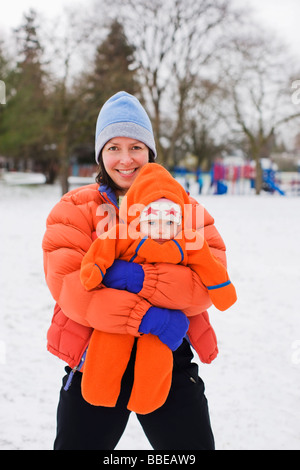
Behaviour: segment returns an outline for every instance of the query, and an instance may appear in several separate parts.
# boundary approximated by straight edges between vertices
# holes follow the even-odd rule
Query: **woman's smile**
[[[117,171],[122,175],[126,177],[127,176],[131,176],[137,169],[138,168],[135,168],[127,170],[121,169],[119,169],[115,170]]]

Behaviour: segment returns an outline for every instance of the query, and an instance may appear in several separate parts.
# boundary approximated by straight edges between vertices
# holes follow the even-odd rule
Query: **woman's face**
[[[130,187],[137,176],[140,170],[149,160],[149,149],[145,144],[137,140],[125,137],[116,137],[107,142],[103,148],[102,155],[103,163],[106,171],[115,184],[123,189],[116,195],[124,195]]]

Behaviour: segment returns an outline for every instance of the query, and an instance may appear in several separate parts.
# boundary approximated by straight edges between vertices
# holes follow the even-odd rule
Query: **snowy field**
[[[205,382],[217,450],[300,449],[300,199],[266,195],[258,196],[202,196],[201,201],[214,217],[215,222],[227,245],[229,272],[238,292],[239,300],[227,313],[211,309],[210,316],[219,340],[220,356],[210,365],[200,365],[200,374]],[[65,363],[46,352],[46,333],[50,323],[54,303],[44,282],[41,245],[47,215],[60,196],[60,187],[10,187],[0,183],[0,355],[1,376],[0,387],[0,450],[52,449],[55,434],[57,402]],[[126,430],[118,445],[117,450],[151,449],[133,413]]]

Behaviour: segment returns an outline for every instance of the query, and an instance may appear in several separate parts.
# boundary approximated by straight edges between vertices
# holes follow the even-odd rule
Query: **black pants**
[[[204,383],[198,376],[198,366],[191,362],[193,355],[188,343],[185,339],[183,343],[174,353],[174,364],[172,384],[167,400],[161,408],[147,415],[136,415],[150,443],[155,450],[214,450],[214,439],[210,424],[207,402],[204,392]],[[99,407],[88,404],[81,395],[81,373],[75,373],[71,386],[68,391],[61,390],[57,416],[57,434],[53,450],[113,450],[116,446],[124,431],[127,424],[130,412],[126,407],[130,395],[133,379],[135,347],[122,381],[121,392],[117,404],[114,408]],[[63,380],[63,387],[67,379],[66,375]]]

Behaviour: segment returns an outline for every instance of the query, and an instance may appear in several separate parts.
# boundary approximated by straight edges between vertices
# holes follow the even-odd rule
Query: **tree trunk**
[[[261,192],[263,179],[262,168],[259,156],[257,156],[256,161],[256,172],[255,187],[256,195],[259,195],[260,193]]]
[[[63,195],[69,191],[69,183],[68,179],[69,175],[69,160],[67,156],[67,155],[61,160],[60,177],[61,187],[62,195]]]
[[[68,180],[69,174],[69,163],[68,150],[66,140],[67,139],[63,137],[63,139],[60,146],[60,178],[62,195],[63,195],[69,191],[69,184]]]
[[[260,146],[256,144],[258,143],[256,142],[252,142],[252,146],[251,153],[252,158],[255,162],[256,167],[255,184],[255,189],[256,195],[259,195],[261,191],[262,187],[262,170],[260,158],[261,153],[260,152]]]

